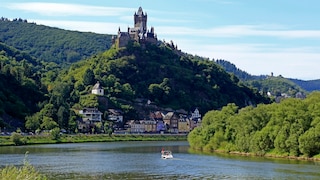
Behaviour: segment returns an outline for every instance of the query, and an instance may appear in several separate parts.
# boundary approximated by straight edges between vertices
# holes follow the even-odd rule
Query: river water
[[[0,147],[0,167],[7,165],[14,165],[19,166],[23,164],[24,158],[39,171],[47,175],[51,179],[320,179],[320,162],[303,161],[257,157],[251,157],[220,154],[204,154],[194,153],[189,150],[189,146],[187,142],[157,141],[151,141],[145,142],[141,141],[135,142],[119,142],[85,143],[57,144],[10,147]],[[173,152],[174,159],[160,159],[160,152],[162,148],[169,149]]]

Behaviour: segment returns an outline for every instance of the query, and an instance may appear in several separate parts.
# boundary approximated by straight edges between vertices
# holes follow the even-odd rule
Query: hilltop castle
[[[135,41],[141,43],[149,42],[151,43],[155,43],[157,42],[157,38],[153,28],[152,26],[150,30],[151,31],[147,30],[147,13],[144,13],[141,7],[139,7],[138,12],[134,12],[134,27],[132,28],[128,27],[128,28],[127,32],[121,32],[120,28],[119,26],[117,38],[113,37],[112,41],[115,46],[119,48],[121,47],[125,47],[128,43],[130,41]]]

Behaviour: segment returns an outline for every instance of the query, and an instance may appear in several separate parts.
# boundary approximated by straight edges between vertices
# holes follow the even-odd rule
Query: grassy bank
[[[20,136],[20,145],[43,144],[66,143],[70,143],[93,142],[104,142],[125,141],[187,141],[187,135],[182,135],[160,134],[136,134],[114,135],[109,136],[105,134],[83,134],[69,135],[65,134],[53,139],[51,135],[40,135]],[[9,136],[0,136],[0,146],[4,146],[17,145],[13,139]]]
[[[283,153],[280,153],[273,150],[269,150],[271,151],[264,153],[266,154],[258,154],[250,152],[249,152],[229,151],[225,149],[209,150],[208,150],[193,148],[191,146],[190,150],[191,152],[196,153],[212,154],[216,153],[223,154],[230,154],[240,156],[250,156],[255,157],[253,156],[260,157],[274,158],[289,159],[301,160],[310,161],[320,161],[320,154],[316,155],[312,157],[298,156],[291,156],[287,154]]]

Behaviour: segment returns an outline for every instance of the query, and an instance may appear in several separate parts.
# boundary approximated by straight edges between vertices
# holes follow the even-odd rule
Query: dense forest
[[[99,52],[102,52],[111,47],[111,35],[98,34],[94,33],[73,31],[69,31],[37,24],[33,23],[28,23],[27,20],[17,19],[11,20],[4,18],[0,18],[0,41],[8,45],[25,52],[45,62],[54,62],[60,64],[66,63],[69,64],[89,57]]]
[[[39,110],[38,103],[43,101],[45,97],[46,88],[42,84],[40,80],[45,74],[41,74],[41,69],[46,66],[46,63],[42,63],[38,61],[34,58],[29,55],[18,50],[0,43],[0,116],[0,128],[8,125],[4,122],[9,122],[13,126],[21,125],[26,115],[37,112]]]
[[[305,99],[289,98],[281,101],[281,103],[261,104],[256,107],[249,106],[244,108],[240,108],[234,104],[229,104],[220,110],[214,110],[207,113],[204,117],[202,122],[202,126],[195,129],[188,135],[188,140],[192,148],[206,151],[223,150],[228,152],[233,151],[248,153],[249,152],[261,155],[268,153],[279,155],[292,156],[303,156],[312,157],[320,154],[320,110],[320,92],[313,92]]]

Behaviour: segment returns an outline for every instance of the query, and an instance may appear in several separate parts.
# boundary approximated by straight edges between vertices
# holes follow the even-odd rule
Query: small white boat
[[[164,159],[172,159],[173,157],[172,152],[169,150],[162,150],[161,153],[161,158]]]

